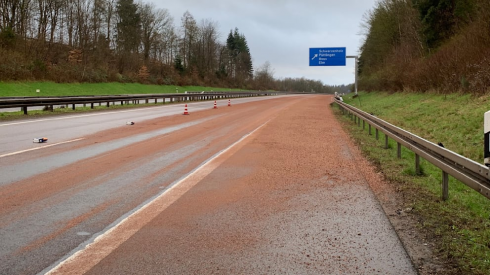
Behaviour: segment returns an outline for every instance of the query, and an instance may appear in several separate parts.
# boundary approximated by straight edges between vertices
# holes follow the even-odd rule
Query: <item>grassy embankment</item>
[[[16,82],[8,83],[0,82],[0,97],[29,96],[68,96],[91,95],[109,95],[132,94],[148,94],[171,93],[190,91],[229,91],[232,89],[226,88],[218,88],[208,87],[190,86],[178,87],[180,86],[146,85],[135,83],[63,83],[63,84],[51,82]],[[40,93],[36,93],[36,89],[40,89]]]
[[[440,254],[450,260],[463,274],[490,274],[490,200],[451,177],[449,184],[450,200],[441,201],[441,170],[422,159],[422,176],[416,176],[414,167],[415,159],[414,154],[404,147],[401,160],[396,158],[396,141],[390,140],[389,150],[384,149],[384,137],[381,133],[379,141],[367,134],[368,126],[364,131],[346,117],[342,119],[356,141],[360,146],[365,155],[381,169],[388,180],[404,193],[406,200],[406,207],[413,207],[414,214],[419,218],[421,227],[436,240]],[[360,93],[361,108],[357,98],[353,99],[351,95],[344,97],[345,102],[379,117],[389,122],[435,143],[442,142],[446,148],[483,164],[483,114],[490,109],[490,96],[477,98],[467,95],[445,95],[401,93],[392,94],[384,93]]]
[[[0,82],[0,97],[11,97],[20,96],[24,97],[67,96],[100,95],[142,94],[178,93],[183,93],[186,91],[240,91],[227,88],[204,87],[196,86],[186,86],[182,87],[176,86],[146,85],[134,83],[127,84],[123,83],[70,83],[62,84],[50,82],[18,82],[8,83]],[[79,107],[74,111],[70,108],[60,109],[56,109],[52,112],[44,111],[29,111],[29,116],[54,115],[64,113],[87,111],[107,110],[105,106],[97,106],[92,110],[88,107]],[[17,112],[0,113],[0,119],[14,119],[24,117],[23,113],[21,111]],[[144,106],[144,104],[132,105],[131,104],[122,106],[118,105],[111,105],[110,108],[127,108]],[[35,91],[39,89],[39,94]]]

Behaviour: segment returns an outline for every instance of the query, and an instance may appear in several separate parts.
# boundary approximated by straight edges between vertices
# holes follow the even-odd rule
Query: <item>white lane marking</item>
[[[112,227],[91,241],[87,245],[56,265],[46,273],[46,275],[65,274],[84,274],[106,257],[162,212],[169,206],[176,201],[189,190],[218,167],[218,166],[227,159],[217,160],[220,156],[226,153],[267,124],[269,120],[228,147],[214,156],[188,175],[179,181],[173,184],[154,199],[144,205]]]
[[[62,120],[66,119],[86,117],[104,115],[131,112],[138,111],[143,110],[141,109],[143,108],[138,108],[136,109],[119,111],[109,112],[98,113],[94,114],[90,114],[74,116],[69,116],[54,118],[34,120],[25,121],[17,122],[12,123],[0,124],[0,127],[7,126],[24,124],[31,123],[47,121]],[[148,107],[143,109],[144,110],[148,110],[167,107],[167,108],[172,107],[177,107],[181,108],[184,104],[185,103],[181,103],[177,104],[167,105],[155,107]],[[236,100],[240,100],[240,103],[254,102],[255,101],[270,99],[275,99],[271,97],[272,98],[249,99],[245,102],[241,102],[241,101],[245,101],[245,98],[237,99]],[[207,104],[204,102],[195,102],[197,103],[192,103],[192,105],[194,105]],[[218,101],[225,101],[225,99],[221,100]],[[188,105],[191,105],[191,103],[188,103]]]
[[[113,114],[132,112],[144,110],[148,110],[165,107],[173,107],[177,105],[168,105],[166,106],[152,107],[141,109],[143,108],[128,110],[109,112],[97,113],[93,114],[89,114],[74,116],[66,116],[62,117],[45,119],[33,120],[17,122],[4,124],[0,124],[0,127],[4,126],[8,126],[15,125],[31,123],[47,121],[63,120],[65,119],[80,118],[84,117],[97,116]]]
[[[80,138],[78,139],[77,139],[61,142],[47,145],[39,147],[23,150],[5,154],[1,155],[0,154],[0,158],[6,157],[8,156],[15,155],[31,151],[42,149],[50,147],[68,143],[84,140],[86,138]]]

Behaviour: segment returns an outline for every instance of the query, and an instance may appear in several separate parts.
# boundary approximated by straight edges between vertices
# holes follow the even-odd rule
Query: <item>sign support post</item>
[[[354,58],[355,60],[355,95],[358,95],[358,56],[346,56],[346,58]]]

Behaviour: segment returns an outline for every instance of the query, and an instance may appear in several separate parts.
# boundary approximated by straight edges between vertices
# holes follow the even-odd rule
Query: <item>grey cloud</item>
[[[275,71],[275,77],[279,78],[288,77],[303,77],[322,81],[326,84],[345,84],[353,82],[354,62],[348,62],[347,67],[308,67],[308,52],[310,47],[347,47],[347,52],[352,55],[357,54],[362,38],[357,35],[360,31],[360,25],[364,14],[375,5],[376,0],[306,0],[302,1],[284,0],[250,0],[246,1],[212,0],[205,1],[193,0],[180,0],[176,1],[154,2],[157,7],[168,9],[174,20],[176,26],[180,26],[180,18],[187,9],[198,22],[202,19],[210,19],[219,23],[222,42],[226,39],[228,32],[236,27],[246,36],[254,62],[254,66],[259,67],[268,60]]]

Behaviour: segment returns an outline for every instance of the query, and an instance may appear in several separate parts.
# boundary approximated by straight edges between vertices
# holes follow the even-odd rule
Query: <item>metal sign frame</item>
[[[346,56],[346,47],[331,47],[327,48],[309,48],[309,66],[346,66],[346,58],[355,58],[355,95],[359,94],[358,93],[358,56]]]

